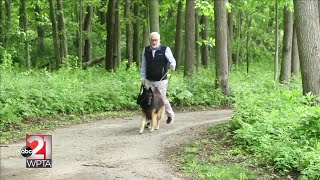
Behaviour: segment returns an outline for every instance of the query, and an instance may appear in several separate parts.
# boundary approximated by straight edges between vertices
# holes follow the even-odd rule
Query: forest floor
[[[137,116],[124,118],[114,118],[96,121],[88,123],[60,128],[50,131],[46,131],[42,133],[52,135],[52,168],[44,169],[34,169],[26,168],[26,160],[20,153],[20,149],[25,145],[25,141],[22,141],[1,146],[1,179],[89,179],[110,179],[147,180],[154,179],[158,180],[163,179],[185,179],[188,178],[175,171],[173,165],[169,163],[168,156],[173,149],[180,144],[191,139],[198,134],[199,129],[210,124],[218,123],[222,123],[230,119],[232,112],[231,110],[217,110],[215,111],[178,112],[173,124],[166,124],[165,119],[161,123],[160,129],[151,133],[147,128],[143,134],[139,134],[139,129],[141,117]]]

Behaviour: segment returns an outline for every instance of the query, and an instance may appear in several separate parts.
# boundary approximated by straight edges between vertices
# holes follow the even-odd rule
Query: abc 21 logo
[[[20,152],[23,157],[26,157],[26,168],[52,168],[52,136],[50,135],[26,135],[26,146],[22,147],[22,148]]]

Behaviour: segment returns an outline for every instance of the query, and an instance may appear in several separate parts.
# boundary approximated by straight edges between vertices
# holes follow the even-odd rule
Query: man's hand
[[[170,64],[172,65],[169,66],[170,70],[175,71],[175,65]]]

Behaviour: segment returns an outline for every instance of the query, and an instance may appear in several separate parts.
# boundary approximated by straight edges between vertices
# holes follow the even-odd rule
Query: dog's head
[[[142,98],[142,103],[145,105],[149,106],[153,103],[153,99],[154,97],[153,92],[151,88],[151,86],[148,90],[145,86],[143,89]]]

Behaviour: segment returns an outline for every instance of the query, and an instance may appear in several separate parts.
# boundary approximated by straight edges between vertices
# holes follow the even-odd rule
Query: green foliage
[[[197,8],[201,11],[199,11],[199,15],[210,16],[213,20],[214,16],[214,10],[213,3],[211,3],[206,0],[197,0],[195,6],[196,10]]]
[[[208,131],[201,133],[201,137],[199,137],[195,140],[189,141],[178,147],[175,151],[174,160],[180,164],[178,166],[183,173],[189,176],[191,176],[190,179],[196,179],[221,180],[219,179],[231,180],[238,179],[236,180],[245,179],[257,179],[257,173],[249,169],[246,163],[247,162],[243,162],[243,156],[234,150],[228,143],[231,138],[231,134],[225,133],[228,131],[227,126],[223,125],[209,127]]]
[[[5,129],[9,126],[22,123],[33,117],[41,117],[49,115],[87,113],[120,110],[136,110],[140,108],[136,103],[136,97],[140,88],[140,71],[134,64],[126,71],[126,62],[122,63],[116,72],[111,73],[99,68],[90,68],[87,70],[80,70],[75,67],[76,57],[69,56],[65,62],[71,61],[58,71],[52,72],[44,70],[33,70],[22,72],[15,70],[2,72],[2,86],[0,99],[1,113],[1,129]],[[228,105],[228,100],[223,97],[219,91],[214,89],[212,84],[213,78],[213,73],[207,70],[202,72],[192,81],[184,80],[181,72],[170,72],[170,82],[168,90],[168,97],[174,106],[207,106],[216,107]],[[205,78],[200,78],[206,75],[209,75]]]
[[[169,76],[170,82],[168,95],[170,100],[172,101],[174,105],[181,106],[193,106],[197,105],[204,106],[220,107],[231,106],[231,98],[225,98],[220,90],[221,89],[215,89],[214,84],[214,77],[215,77],[213,69],[202,69],[191,79],[187,79],[183,80],[183,74],[181,73],[178,74],[176,73]]]
[[[1,51],[3,51],[3,53],[1,53],[1,58],[0,58],[2,62],[0,66],[2,72],[3,71],[11,71],[13,67],[13,63],[12,56],[9,52],[8,54],[8,51],[1,48]]]
[[[260,63],[260,68],[256,68],[249,76],[245,76],[240,73],[233,74],[232,86],[236,99],[236,112],[233,117],[232,122],[232,128],[235,133],[235,138],[241,146],[246,147],[248,151],[258,156],[261,161],[274,164],[276,169],[283,172],[295,170],[302,173],[302,179],[320,179],[319,147],[320,127],[320,109],[319,105],[315,105],[314,100],[308,96],[302,96],[301,82],[293,82],[288,86],[276,84],[271,80],[272,72],[263,70],[271,66],[264,63]]]

